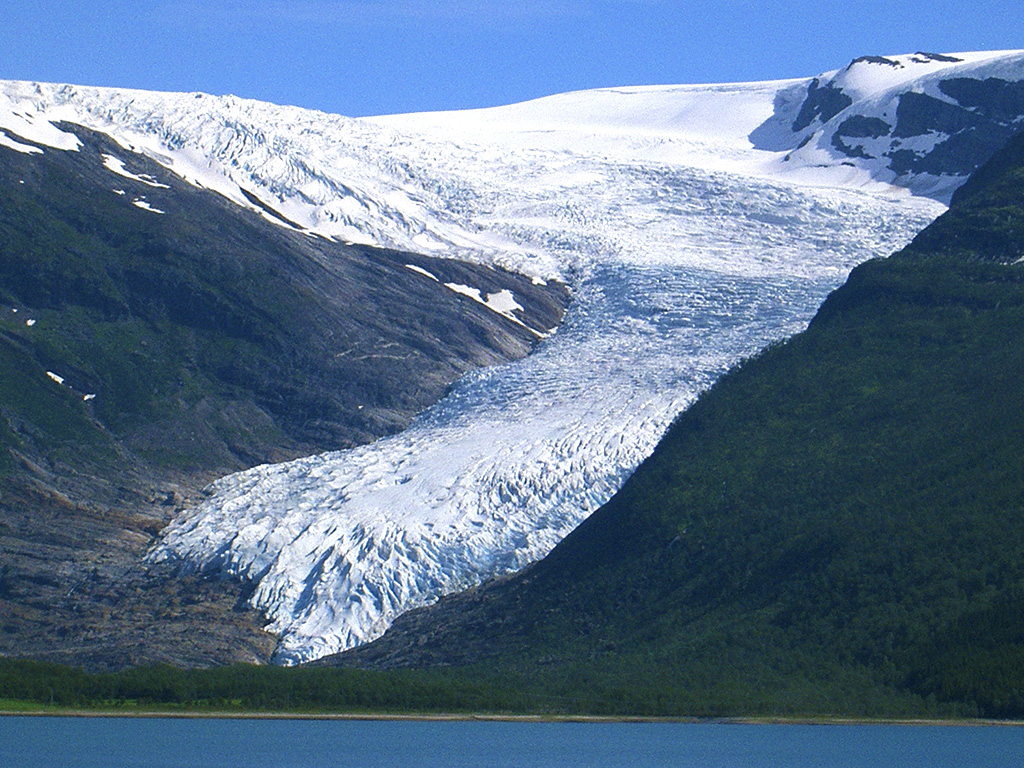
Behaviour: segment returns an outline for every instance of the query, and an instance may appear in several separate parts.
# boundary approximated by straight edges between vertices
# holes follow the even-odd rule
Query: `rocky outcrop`
[[[62,125],[81,142],[77,151],[55,149],[15,135],[0,150],[0,630],[0,652],[104,667],[151,661],[193,665],[266,660],[274,644],[256,613],[239,601],[240,585],[220,578],[180,577],[167,566],[142,565],[141,558],[161,528],[214,478],[255,464],[356,445],[402,429],[417,412],[442,397],[451,382],[470,369],[524,356],[541,335],[558,324],[569,298],[564,288],[492,268],[337,242],[308,234],[266,210],[246,210],[216,193],[187,183],[148,158],[78,125]],[[471,286],[481,295],[515,297],[496,309],[448,286]]]

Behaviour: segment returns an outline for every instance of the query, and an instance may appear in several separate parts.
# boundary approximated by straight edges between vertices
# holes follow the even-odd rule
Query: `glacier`
[[[613,494],[651,451],[673,418],[734,363],[804,328],[826,295],[860,262],[898,249],[937,215],[962,176],[899,175],[877,154],[852,158],[836,149],[837,116],[820,116],[798,132],[791,127],[811,78],[763,83],[601,89],[486,110],[355,119],[225,97],[19,83],[0,87],[0,128],[18,139],[71,152],[74,123],[106,132],[127,148],[144,152],[192,183],[207,186],[277,222],[319,236],[477,261],[568,284],[574,297],[564,323],[525,360],[471,372],[401,433],[358,448],[254,468],[213,482],[203,501],[166,528],[149,558],[176,561],[188,570],[231,573],[253,583],[251,599],[279,639],[275,662],[300,664],[380,637],[398,614],[536,561]],[[814,79],[848,89],[852,113],[892,118],[900,93],[935,93],[943,76],[1024,78],[1024,54],[1002,52],[938,57],[920,54],[858,64]],[[932,135],[907,142],[924,152],[944,139]],[[510,312],[511,304],[498,299],[493,310]]]

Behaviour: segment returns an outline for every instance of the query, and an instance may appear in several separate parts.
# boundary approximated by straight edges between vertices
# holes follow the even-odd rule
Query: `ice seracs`
[[[1024,76],[1022,53],[1007,53],[875,57],[815,78],[765,83],[601,89],[486,110],[356,120],[230,98],[13,84],[3,91],[18,110],[67,115],[151,156],[183,178],[318,235],[512,267],[541,281],[557,277],[568,281],[575,299],[563,326],[524,361],[471,373],[404,432],[355,449],[250,470],[214,482],[205,501],[170,525],[151,554],[191,569],[235,573],[255,585],[250,602],[265,613],[280,642],[275,660],[294,664],[376,638],[403,611],[542,557],[571,529],[611,496],[652,448],[672,419],[733,362],[803,328],[826,294],[860,261],[893,252],[944,209],[944,196],[962,180],[977,138],[931,119],[955,108],[1007,131],[1021,119],[985,105],[982,90],[942,82],[1001,80],[1013,94]],[[448,287],[515,319],[516,297],[455,283]],[[0,128],[16,133],[0,108]],[[426,279],[438,279],[425,268],[408,265]]]

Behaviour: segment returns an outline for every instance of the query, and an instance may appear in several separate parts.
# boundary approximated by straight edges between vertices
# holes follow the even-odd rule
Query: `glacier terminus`
[[[225,97],[22,83],[0,83],[0,141],[13,142],[2,129],[66,151],[73,148],[66,123],[84,124],[247,207],[255,197],[270,220],[316,235],[498,266],[569,285],[573,303],[558,329],[536,329],[538,347],[524,360],[471,372],[402,432],[353,449],[254,468],[213,482],[203,501],[167,526],[149,558],[178,561],[187,570],[231,573],[253,584],[251,599],[279,640],[275,662],[306,662],[379,638],[398,614],[538,560],[613,494],[654,447],[672,419],[733,364],[800,330],[858,262],[891,254],[945,209],[949,196],[991,149],[972,141],[971,129],[985,121],[1010,135],[1024,117],[1024,52],[868,57],[814,78],[746,84],[631,87],[572,93],[494,109],[353,119]],[[514,319],[515,296],[476,294],[476,299]],[[450,286],[472,297],[474,286]],[[425,281],[436,277],[410,266]]]

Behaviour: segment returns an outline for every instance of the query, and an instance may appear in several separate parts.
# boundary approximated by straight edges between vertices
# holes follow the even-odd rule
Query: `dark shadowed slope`
[[[543,706],[658,713],[830,712],[852,714],[952,711],[1019,717],[1024,714],[1024,264],[1016,263],[1024,250],[1024,138],[1018,136],[965,186],[949,210],[900,254],[864,264],[828,299],[807,331],[735,368],[678,419],[655,453],[617,495],[542,561],[518,576],[459,595],[401,618],[383,640],[332,659],[337,664],[378,667],[456,665],[448,674],[490,677],[535,693]]]
[[[562,287],[535,285],[526,278],[472,265],[337,243],[290,228],[270,208],[266,217],[181,180],[154,162],[78,125],[63,125],[83,142],[79,151],[61,151],[16,137],[22,151],[0,145],[0,653],[38,655],[101,665],[161,658],[189,664],[265,658],[273,643],[250,612],[235,608],[238,587],[192,579],[173,581],[136,563],[160,527],[210,479],[254,464],[362,443],[403,428],[416,413],[440,398],[453,380],[469,369],[523,356],[538,337],[524,326],[546,330],[558,324],[568,298]],[[476,286],[486,293],[510,289],[524,308],[519,324],[443,286],[445,281]],[[409,266],[428,268],[433,280]]]

